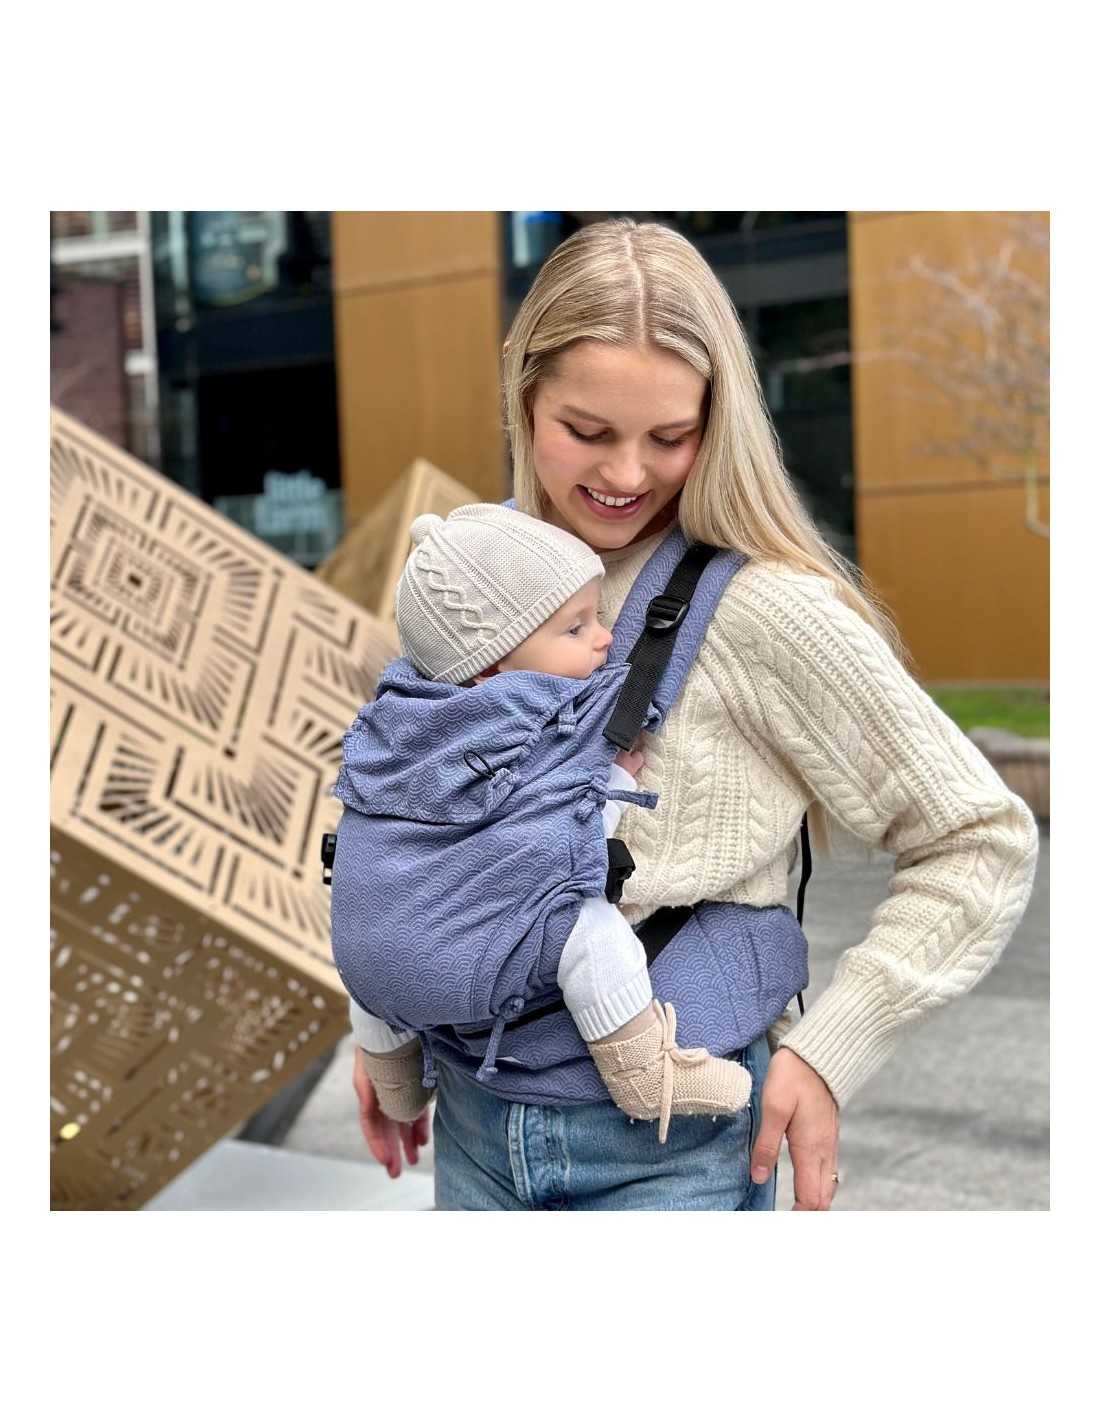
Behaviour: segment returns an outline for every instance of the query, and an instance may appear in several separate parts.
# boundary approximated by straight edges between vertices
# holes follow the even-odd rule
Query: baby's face
[[[600,579],[594,579],[583,587],[546,622],[501,660],[500,671],[519,670],[537,671],[559,676],[586,678],[605,663],[613,635],[596,618]]]

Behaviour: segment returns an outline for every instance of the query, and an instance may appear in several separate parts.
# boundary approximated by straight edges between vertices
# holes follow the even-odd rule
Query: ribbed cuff
[[[647,966],[645,966],[623,986],[599,1001],[572,1014],[580,1035],[586,1043],[594,1042],[612,1033],[643,1011],[654,999]]]
[[[839,1106],[844,1106],[854,1093],[887,1059],[895,1048],[903,1024],[890,1009],[874,979],[848,974],[843,981],[831,984],[814,1003],[805,1016],[784,1033],[776,1045],[790,1048],[822,1077]]]

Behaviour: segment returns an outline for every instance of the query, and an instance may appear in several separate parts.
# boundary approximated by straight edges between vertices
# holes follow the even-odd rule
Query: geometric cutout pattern
[[[328,794],[339,770],[343,735],[398,647],[392,629],[162,477],[56,410],[51,412],[51,667],[52,1207],[133,1209],[251,1113],[347,1030],[346,998],[331,959],[329,890],[321,884],[320,837],[336,827],[341,806]]]

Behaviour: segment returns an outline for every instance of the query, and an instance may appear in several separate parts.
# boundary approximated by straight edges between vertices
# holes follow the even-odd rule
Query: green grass
[[[972,689],[943,687],[927,687],[928,694],[965,732],[976,726],[997,727],[1026,737],[1049,738],[1049,694],[1046,689],[1008,686],[1001,688]]]

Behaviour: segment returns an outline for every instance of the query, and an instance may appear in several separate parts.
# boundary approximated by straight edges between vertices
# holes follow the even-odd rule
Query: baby
[[[524,671],[585,680],[605,664],[613,637],[596,616],[603,563],[582,541],[554,526],[494,504],[458,508],[446,519],[424,514],[412,525],[413,548],[395,597],[397,626],[404,654],[426,678],[472,687],[494,677]],[[675,1045],[675,1010],[654,999],[644,948],[617,907],[604,897],[585,897],[561,955],[556,977],[566,1005],[614,1102],[634,1119],[660,1120],[659,1140],[665,1142],[669,1114],[733,1114],[747,1105],[752,1079],[740,1064],[713,1056],[703,1048],[684,1050]],[[422,1053],[416,1033],[397,1031],[351,1002],[352,1024],[382,1110],[393,1120],[411,1121],[426,1107],[432,1093],[422,1085]],[[618,753],[610,770],[608,790],[635,790],[643,756],[632,751]],[[610,798],[602,809],[604,834],[613,836],[624,807]]]

